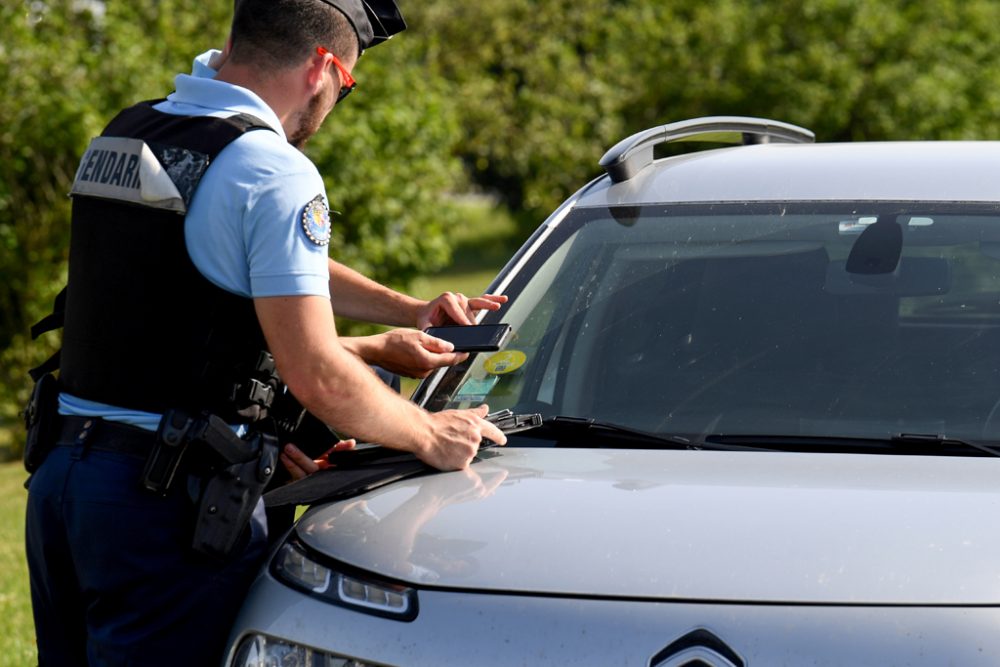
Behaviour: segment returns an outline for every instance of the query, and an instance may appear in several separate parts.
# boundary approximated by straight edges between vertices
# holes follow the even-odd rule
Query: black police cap
[[[359,44],[362,51],[385,41],[406,28],[406,24],[394,0],[321,0],[342,12],[348,19],[354,28],[359,40]]]

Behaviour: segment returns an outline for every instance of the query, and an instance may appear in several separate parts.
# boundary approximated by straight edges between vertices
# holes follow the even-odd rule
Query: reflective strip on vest
[[[70,194],[88,196],[131,203],[185,214],[196,185],[207,168],[209,160],[206,154],[175,147],[161,149],[158,154],[141,139],[101,136],[92,140],[81,161]]]

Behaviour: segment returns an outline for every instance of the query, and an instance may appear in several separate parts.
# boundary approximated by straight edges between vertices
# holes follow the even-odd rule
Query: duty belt
[[[69,446],[82,445],[91,450],[119,453],[142,459],[146,459],[156,443],[156,432],[138,427],[97,417],[62,416],[60,434],[56,444],[60,446]]]

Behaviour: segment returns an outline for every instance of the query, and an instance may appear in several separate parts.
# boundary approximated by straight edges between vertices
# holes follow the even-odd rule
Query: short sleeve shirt
[[[189,255],[200,272],[216,286],[245,297],[296,296],[329,296],[328,242],[329,238],[329,207],[321,175],[309,159],[288,143],[280,121],[267,104],[251,90],[213,79],[214,71],[206,66],[208,53],[196,59],[192,75],[179,74],[175,80],[176,91],[154,108],[170,114],[226,117],[245,112],[263,121],[275,131],[257,130],[245,133],[226,147],[209,166],[193,198],[185,220],[185,238]],[[154,429],[160,416],[130,411],[62,395],[60,413],[103,417]]]
[[[184,224],[188,252],[199,271],[219,287],[247,297],[311,295],[329,297],[328,241],[329,209],[321,176],[310,160],[288,143],[280,122],[271,109],[253,91],[209,78],[181,74],[175,79],[176,91],[155,108],[169,114],[226,116],[244,112],[257,117],[274,129],[247,132],[225,148],[207,170],[192,201]]]

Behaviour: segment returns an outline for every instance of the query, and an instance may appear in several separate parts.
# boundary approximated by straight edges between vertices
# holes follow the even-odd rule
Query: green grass
[[[3,630],[0,634],[0,667],[20,667],[36,664],[36,653],[27,569],[24,551],[24,515],[27,493],[23,487],[26,474],[20,462],[0,463],[0,616],[3,620]]]

